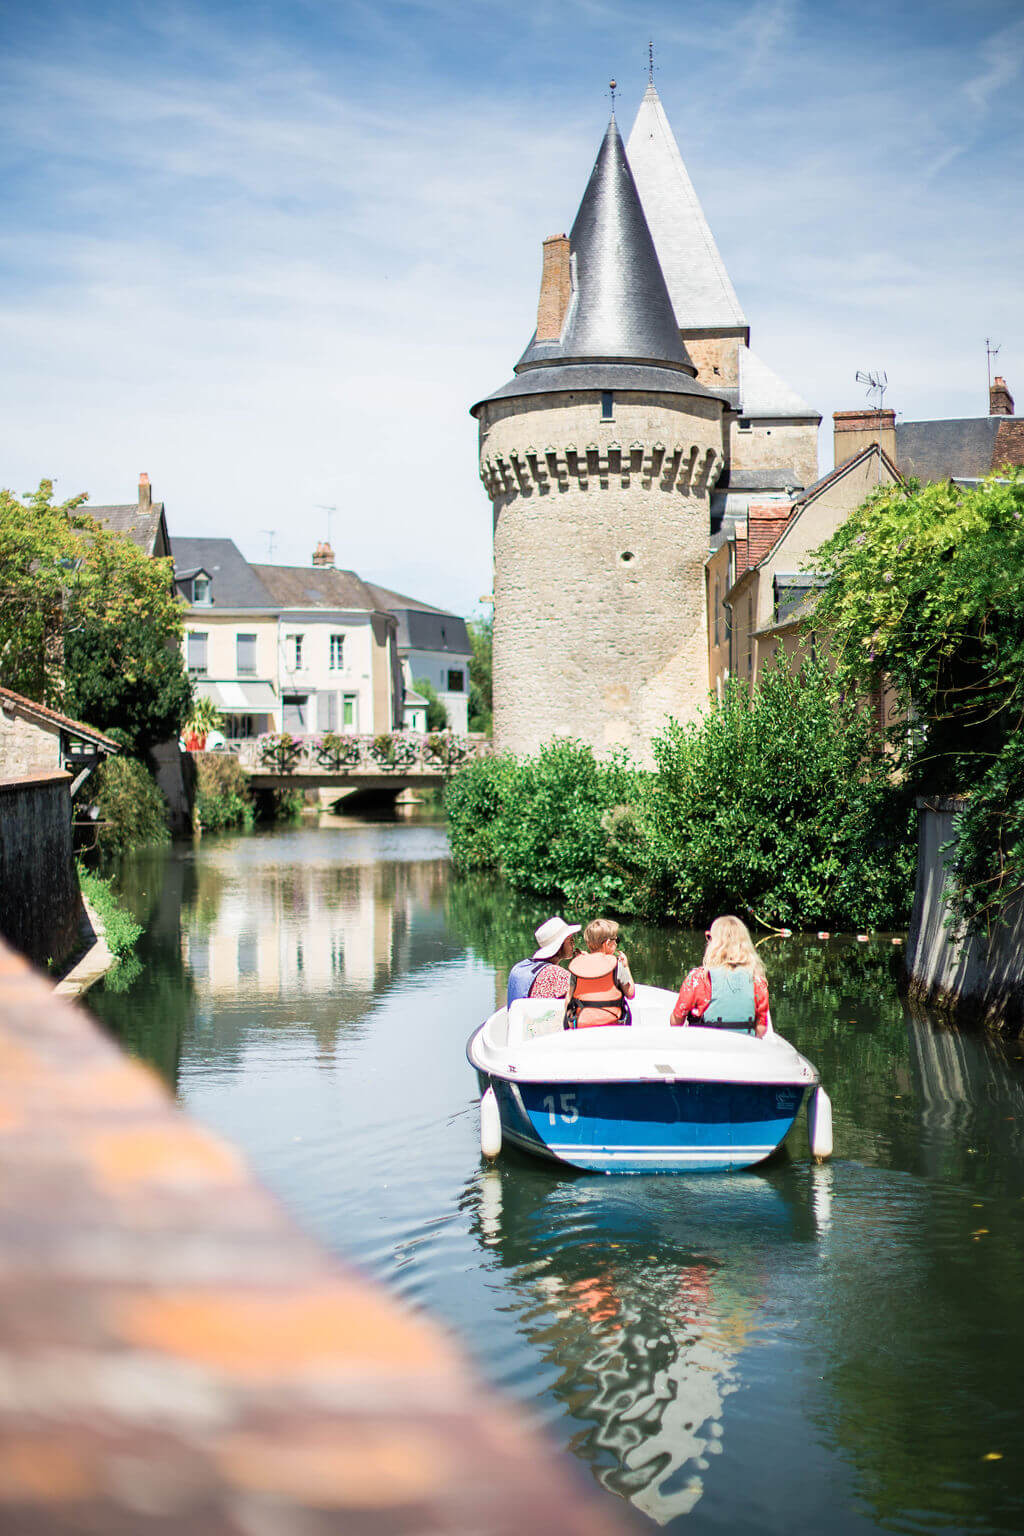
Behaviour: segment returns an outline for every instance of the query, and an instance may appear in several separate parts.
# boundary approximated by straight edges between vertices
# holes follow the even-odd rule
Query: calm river
[[[123,992],[97,987],[89,1003],[130,1049],[157,1064],[190,1112],[235,1141],[308,1229],[454,1331],[484,1377],[524,1404],[603,1488],[654,1524],[687,1533],[1020,1532],[1024,1527],[1024,1264],[1024,1068],[1019,1051],[909,1020],[897,998],[892,944],[798,939],[765,944],[776,1026],[818,1065],[834,1103],[836,1158],[820,1170],[809,1165],[803,1114],[782,1154],[755,1174],[628,1177],[564,1176],[514,1155],[487,1169],[480,1161],[474,1077],[463,1055],[466,1038],[503,990],[504,967],[525,952],[538,913],[491,886],[453,881],[440,825],[334,824],[210,839],[125,865],[120,890],[148,927],[138,949],[144,968]],[[629,926],[625,934],[636,979],[669,986],[700,956],[702,936]]]

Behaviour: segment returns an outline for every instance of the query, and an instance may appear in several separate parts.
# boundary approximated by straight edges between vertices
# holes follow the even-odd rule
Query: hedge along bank
[[[780,927],[845,929],[905,927],[913,892],[915,839],[912,803],[906,790],[894,781],[864,712],[838,692],[823,664],[809,662],[793,673],[782,662],[767,670],[756,694],[735,682],[691,725],[670,721],[653,743],[656,771],[642,770],[622,755],[598,762],[590,748],[576,741],[555,740],[531,758],[494,757],[467,764],[451,781],[444,796],[455,872],[491,870],[513,887],[562,905],[576,916],[602,911],[700,925],[725,909]]]

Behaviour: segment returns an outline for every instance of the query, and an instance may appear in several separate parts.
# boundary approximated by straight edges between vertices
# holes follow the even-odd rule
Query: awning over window
[[[197,696],[207,698],[218,708],[230,713],[271,713],[278,707],[278,700],[271,683],[263,680],[243,681],[214,681],[204,678],[194,678],[193,682]]]

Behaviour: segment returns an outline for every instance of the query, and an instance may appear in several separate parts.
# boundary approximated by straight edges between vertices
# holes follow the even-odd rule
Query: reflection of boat
[[[552,1178],[538,1162],[512,1161],[476,1174],[467,1191],[472,1231],[504,1273],[503,1286],[518,1335],[529,1341],[530,1356],[523,1359],[495,1340],[494,1369],[501,1385],[534,1395],[542,1381],[569,1421],[554,1431],[605,1487],[663,1527],[690,1514],[703,1496],[732,1475],[719,1459],[730,1434],[729,1398],[743,1386],[750,1345],[764,1342],[766,1322],[820,1236],[819,1193],[831,1180],[831,1169],[784,1166],[771,1174],[706,1175],[698,1188],[640,1176],[628,1181]]]
[[[639,985],[632,1006],[632,1027],[608,1026],[567,1032],[562,1026],[562,1005],[548,1000],[518,1001],[492,1015],[470,1039],[466,1052],[477,1073],[482,1093],[482,1146],[492,1156],[504,1141],[554,1160],[592,1171],[639,1171],[719,1170],[752,1166],[773,1153],[791,1128],[807,1088],[814,1088],[809,1107],[812,1152],[818,1157],[831,1154],[831,1115],[814,1066],[771,1029],[764,1039],[722,1027],[675,1029],[668,1023],[675,993]]]

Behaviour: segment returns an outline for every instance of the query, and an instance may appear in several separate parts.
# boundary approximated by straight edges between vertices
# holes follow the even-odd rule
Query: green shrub
[[[699,720],[685,727],[673,721],[653,745],[658,772],[643,808],[643,837],[652,915],[701,924],[723,910],[794,928],[882,928],[905,925],[914,886],[915,840],[913,812],[906,792],[894,784],[867,715],[838,694],[826,668],[808,663],[796,674],[783,664],[767,669],[753,695],[736,680]]]
[[[434,732],[446,729],[449,723],[446,707],[439,697],[436,689],[428,679],[424,678],[414,679],[413,688],[427,701],[426,720],[427,731]]]
[[[79,864],[78,873],[80,889],[104,927],[106,943],[111,952],[120,959],[128,955],[143,932],[143,928],[120,903],[111,888],[110,880],[86,870]]]
[[[513,887],[563,902],[571,909],[598,907],[621,913],[636,911],[636,872],[609,824],[609,813],[638,801],[644,778],[621,754],[599,763],[589,746],[577,741],[556,740],[543,747],[536,757],[517,762],[505,797],[502,815],[502,871]]]
[[[488,756],[474,759],[464,765],[448,782],[444,791],[444,802],[453,867],[461,875],[473,871],[498,871],[502,861],[503,832],[500,819],[515,766],[514,759],[508,756]]]
[[[142,763],[133,758],[121,755],[107,758],[97,769],[92,781],[93,802],[98,814],[96,844],[103,854],[121,854],[136,848],[166,844],[170,839],[167,823],[168,806],[164,796]]]
[[[247,776],[236,758],[228,753],[204,753],[195,756],[197,779],[195,811],[197,820],[203,829],[215,831],[238,826],[249,828],[254,824],[254,809],[249,792]]]

